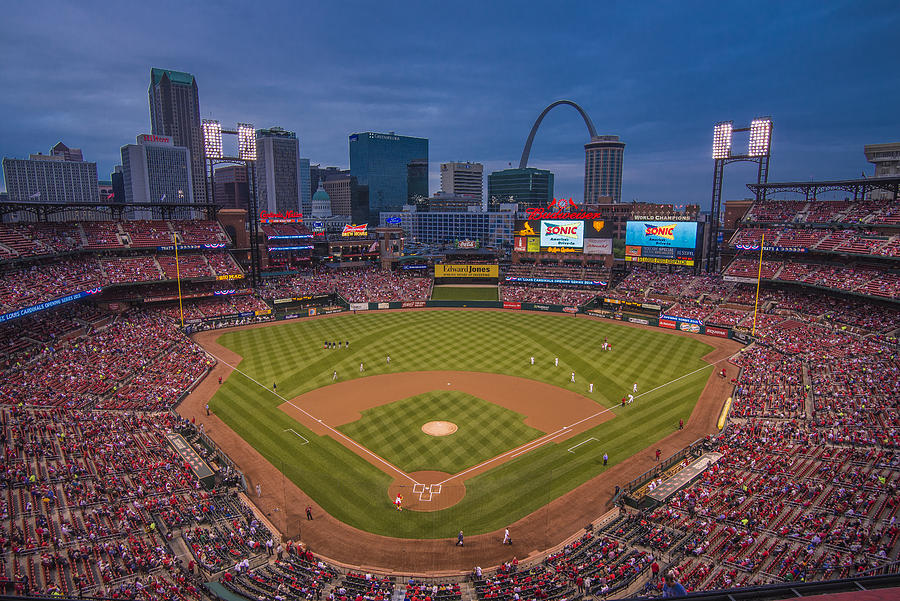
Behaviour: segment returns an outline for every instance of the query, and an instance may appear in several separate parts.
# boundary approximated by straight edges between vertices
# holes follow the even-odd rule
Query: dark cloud
[[[303,154],[318,163],[347,166],[347,134],[358,130],[390,131],[429,138],[433,189],[437,188],[437,163],[449,160],[482,161],[488,170],[517,164],[529,127],[544,106],[559,98],[572,98],[587,110],[600,133],[619,134],[626,143],[623,199],[708,202],[711,182],[710,137],[713,122],[730,118],[742,123],[765,113],[776,119],[771,179],[854,177],[867,168],[862,152],[864,143],[896,141],[900,135],[894,40],[900,17],[895,1],[854,2],[733,3],[696,2],[590,3],[485,2],[477,5],[429,2],[412,3],[80,2],[11,3],[4,7],[4,32],[0,39],[0,156],[22,156],[47,149],[58,140],[83,148],[87,159],[98,161],[101,178],[119,161],[119,147],[149,129],[147,90],[150,66],[190,71],[198,77],[202,114],[227,122],[248,121],[261,126],[279,125],[299,132]],[[547,116],[535,142],[529,165],[554,169],[558,196],[581,198],[585,126],[575,111],[563,106]],[[726,174],[726,198],[744,197],[751,171],[737,167]]]

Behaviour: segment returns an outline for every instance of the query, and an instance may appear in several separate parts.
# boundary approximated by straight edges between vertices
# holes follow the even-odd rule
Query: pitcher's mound
[[[432,421],[424,424],[421,429],[427,434],[433,436],[446,436],[452,434],[458,430],[458,426],[452,422],[442,421]]]

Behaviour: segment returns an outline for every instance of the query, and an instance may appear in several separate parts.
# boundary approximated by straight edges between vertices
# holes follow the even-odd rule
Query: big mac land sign
[[[579,211],[577,206],[571,198],[569,199],[554,199],[547,208],[532,208],[526,209],[527,220],[589,220],[602,218],[601,213],[587,212]]]

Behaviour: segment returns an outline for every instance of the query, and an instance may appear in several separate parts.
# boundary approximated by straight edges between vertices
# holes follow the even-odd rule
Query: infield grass
[[[472,287],[460,286],[437,285],[433,287],[431,299],[436,300],[469,301],[495,301],[499,300],[499,294],[497,286],[474,286]]]
[[[261,328],[224,333],[218,341],[243,357],[238,371],[231,374],[211,400],[210,407],[227,424],[334,517],[353,526],[382,535],[415,538],[452,537],[460,528],[472,534],[499,529],[603,472],[601,454],[610,453],[609,468],[673,432],[680,418],[687,420],[712,370],[702,358],[712,347],[697,340],[657,330],[634,328],[603,320],[578,319],[568,315],[449,310],[445,311],[381,312],[282,322]],[[305,392],[332,384],[332,371],[337,370],[342,379],[405,371],[452,370],[499,373],[542,381],[583,394],[602,407],[609,407],[616,417],[559,444],[550,442],[466,481],[466,496],[454,506],[437,512],[396,512],[386,491],[395,476],[386,474],[329,436],[319,436],[278,408],[281,404]],[[665,385],[622,408],[618,401],[637,381],[640,393]],[[350,349],[322,350],[323,340],[350,340]],[[605,337],[616,350],[601,352],[600,348]],[[595,439],[569,453],[566,449],[590,438]],[[568,382],[571,371],[577,372],[577,383]],[[357,371],[360,362],[367,364],[364,374]],[[306,443],[287,429],[292,429],[310,442]],[[594,382],[594,394],[587,393],[589,383]],[[272,392],[272,382],[277,382],[278,396]]]
[[[480,463],[541,436],[545,433],[524,424],[525,416],[460,391],[433,391],[363,411],[361,419],[341,426],[339,430],[406,472],[435,470],[453,474]],[[425,434],[420,427],[430,421],[450,421],[460,428],[453,434],[438,437]]]

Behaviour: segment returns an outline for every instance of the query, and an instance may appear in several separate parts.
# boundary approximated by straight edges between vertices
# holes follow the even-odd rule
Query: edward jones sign
[[[477,265],[457,264],[436,264],[435,267],[434,277],[439,278],[498,278],[498,265],[494,264]]]

